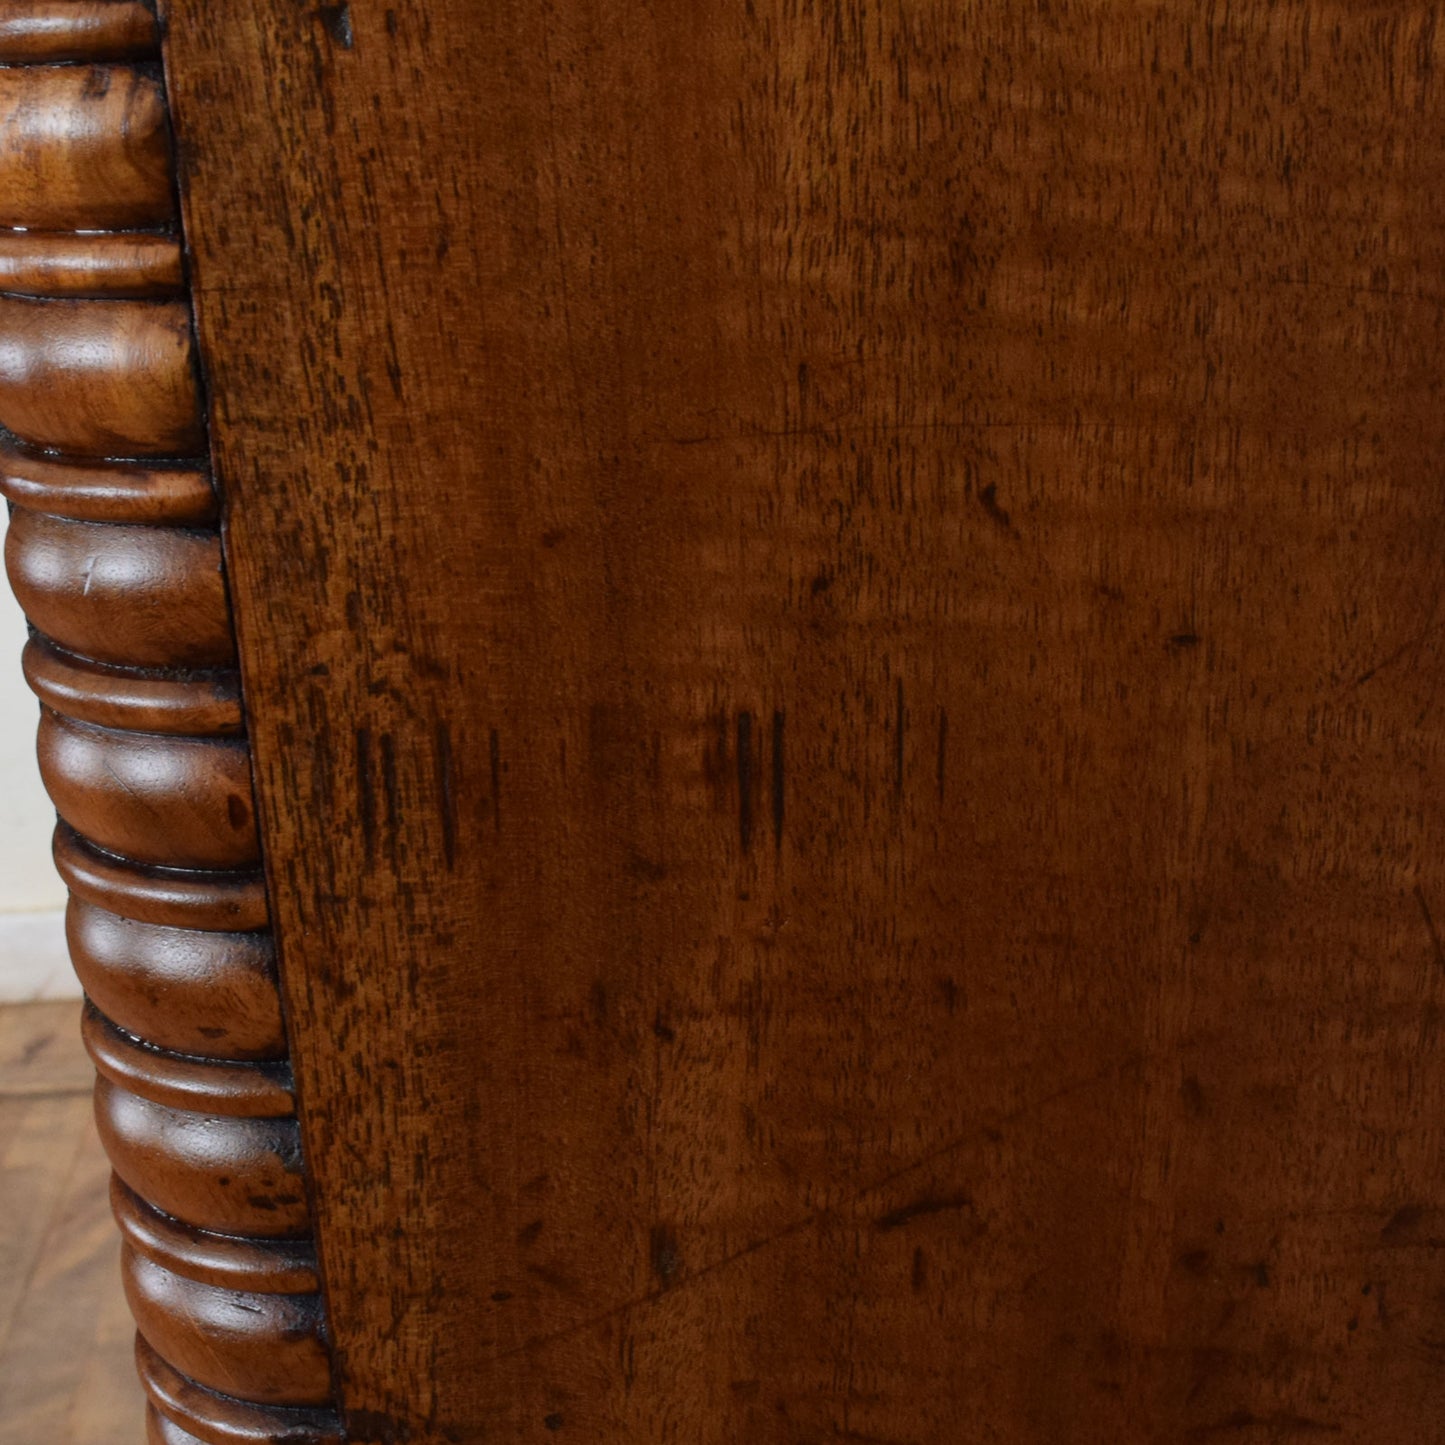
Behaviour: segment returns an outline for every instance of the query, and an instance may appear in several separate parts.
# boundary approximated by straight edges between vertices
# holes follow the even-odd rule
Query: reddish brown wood
[[[37,230],[90,231],[166,225],[173,217],[170,156],[165,99],[159,75],[150,66],[42,65],[8,64],[0,68],[0,225]],[[19,13],[31,8],[21,0],[14,0],[9,9]]]
[[[55,835],[54,854],[58,871],[74,896],[135,921],[196,930],[257,930],[265,927],[270,914],[260,872],[242,871],[220,874],[138,866],[102,853],[61,823]]]
[[[103,300],[41,300],[0,295],[0,410],[10,431],[26,442],[79,457],[193,457],[204,448],[204,429],[195,387],[195,367],[189,317],[185,305],[160,302],[141,304]]]
[[[161,737],[81,724],[47,710],[42,712],[39,737],[40,772],[61,819],[105,850],[138,862],[201,870],[245,869],[261,862],[250,792],[250,760],[245,744],[233,739]]]
[[[152,1405],[147,1408],[147,1437],[148,1445],[203,1445],[199,1438],[177,1426]]]
[[[325,1405],[331,1397],[331,1379],[318,1295],[246,1294],[200,1282],[171,1272],[128,1246],[123,1250],[122,1272],[130,1302],[143,1336],[166,1358],[194,1380],[223,1394],[264,1404]]]
[[[163,1050],[122,1031],[91,1006],[85,1012],[82,1028],[84,1041],[98,1072],[116,1087],[176,1109],[241,1118],[291,1117],[296,1111],[289,1067],[280,1062],[187,1057]]]
[[[337,1438],[329,1353],[255,819],[251,767],[222,559],[219,500],[210,480],[197,358],[174,215],[169,132],[153,14],[118,0],[11,0],[0,4],[0,218],[15,228],[0,237],[0,489],[12,504],[6,567],[33,629],[23,667],[42,705],[41,770],[61,816],[55,859],[73,890],[69,935],[89,999],[82,1032],[98,1071],[97,1118],[117,1172],[116,1208],[126,1239],[124,1276],[148,1360],[161,1351],[148,1431],[162,1440]],[[235,1397],[216,1409],[211,1386]]]
[[[146,1445],[202,1445],[201,1439],[167,1419],[153,1405],[146,1408]]]
[[[134,464],[62,461],[0,441],[0,492],[17,506],[79,521],[207,527],[214,525],[218,516],[217,498],[204,470],[182,464],[159,467]]]
[[[154,53],[158,41],[154,12],[141,0],[28,0],[0,11],[0,53],[8,63],[142,59]]]
[[[183,290],[182,252],[178,237],[143,233],[94,233],[67,235],[44,232],[0,232],[0,291],[42,297],[148,297],[176,295]]]
[[[1441,1161],[1445,806],[1435,609],[1439,592],[1445,35],[1429,5],[972,3],[967,0],[352,0],[348,7],[171,0],[167,51],[266,843],[339,1368],[353,1445],[567,1440],[599,1445],[998,1442],[1002,1445],[1433,1440],[1445,1405]]]
[[[206,1231],[262,1238],[298,1238],[308,1233],[299,1136],[294,1118],[233,1117],[175,1108],[142,1097],[101,1078],[95,1088],[98,1129],[117,1173],[128,1186],[164,1212]]]
[[[235,663],[235,647],[221,565],[220,539],[216,534],[184,532],[174,528],[95,525],[18,509],[5,537],[6,564],[11,586],[34,625],[61,646],[93,660],[136,667],[213,668]]]
[[[151,1399],[150,1438],[164,1445],[189,1445],[193,1439],[208,1445],[340,1445],[343,1438],[329,1412],[321,1410],[287,1409],[246,1404],[202,1388],[168,1366],[141,1338],[137,1340],[137,1358],[142,1380]],[[186,1420],[189,1430],[176,1426],[174,1419]]]
[[[134,1249],[177,1274],[206,1284],[247,1292],[298,1295],[319,1293],[320,1283],[314,1248],[310,1241],[244,1239],[197,1230],[165,1216],[142,1201],[117,1178],[112,1182],[112,1206],[125,1239]]]
[[[287,1053],[269,932],[202,931],[194,926],[142,922],[87,903],[78,888],[68,911],[67,927],[72,959],[88,995],[104,1015],[128,1031],[160,1047],[205,1058],[280,1059]]]
[[[43,704],[80,722],[145,732],[227,736],[241,732],[242,713],[238,679],[234,671],[220,670],[179,677],[149,675],[72,656],[45,642],[29,641],[21,657],[26,679]]]

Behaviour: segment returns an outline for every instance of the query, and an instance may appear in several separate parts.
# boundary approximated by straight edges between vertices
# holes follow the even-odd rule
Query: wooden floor
[[[118,1238],[107,1205],[108,1168],[91,1124],[91,1069],[78,1040],[78,1003],[67,1001],[0,1006],[0,1445],[128,1445],[143,1438],[143,1405],[132,1363],[133,1328],[123,1299],[118,1272]]]

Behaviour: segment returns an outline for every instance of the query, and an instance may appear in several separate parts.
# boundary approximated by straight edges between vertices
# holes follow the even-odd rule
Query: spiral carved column
[[[171,146],[155,16],[138,0],[0,0],[0,425],[0,486],[13,508],[6,552],[9,577],[33,627],[24,670],[41,703],[40,766],[60,816],[55,859],[72,892],[68,923],[72,955],[87,994],[83,1033],[98,1070],[97,1119],[115,1170],[113,1201],[123,1236],[123,1278],[139,1327],[138,1353],[153,1445],[339,1442],[323,1306],[302,1173],[302,1153],[267,911],[234,644],[174,197]]]

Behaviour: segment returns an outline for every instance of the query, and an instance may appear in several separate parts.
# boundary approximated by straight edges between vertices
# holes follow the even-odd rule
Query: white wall
[[[26,633],[23,618],[6,585],[0,584],[0,1000],[63,996],[79,992],[64,958],[61,913],[65,892],[50,859],[50,838],[54,825],[54,811],[40,783],[35,757],[36,702],[22,680],[19,663]],[[0,504],[0,539],[4,533],[5,512]]]

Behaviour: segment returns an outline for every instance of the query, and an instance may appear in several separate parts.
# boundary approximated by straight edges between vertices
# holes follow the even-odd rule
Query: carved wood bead
[[[175,1109],[240,1118],[278,1118],[295,1116],[295,1101],[289,1066],[283,1062],[220,1060],[177,1054],[139,1041],[115,1027],[92,1006],[85,1010],[82,1027],[83,1040],[99,1074],[116,1086],[153,1102]]]
[[[168,297],[180,294],[183,286],[183,262],[179,239],[172,235],[141,233],[73,233],[0,231],[0,292],[44,298]]]
[[[155,14],[134,0],[0,0],[0,427],[0,491],[14,505],[6,550],[8,575],[34,629],[22,665],[41,706],[41,773],[60,814],[54,858],[73,895],[66,922],[73,959],[89,998],[81,1030],[97,1070],[96,1122],[116,1172],[112,1201],[124,1238],[125,1287],[145,1336],[137,1351],[151,1400],[147,1431],[165,1445],[340,1442],[332,1390],[315,1248],[310,1238],[296,1109],[261,862],[238,674],[180,238],[175,229],[169,126],[160,64],[109,63],[159,55]]]
[[[159,43],[155,14],[142,0],[31,0],[0,13],[0,64],[137,59],[155,54]]]
[[[127,1031],[165,1049],[222,1059],[281,1060],[286,1049],[270,934],[263,932],[210,932],[136,921],[73,897],[67,912],[67,932],[73,961],[87,995],[104,1014]]]
[[[308,1215],[301,1179],[300,1139],[295,1119],[231,1118],[172,1108],[138,1096],[101,1077],[96,1084],[96,1115],[99,1132],[117,1174],[135,1191],[166,1213],[207,1231],[263,1238],[293,1238],[307,1235]]]
[[[331,1392],[330,1365],[323,1332],[318,1295],[262,1294],[219,1288],[172,1272],[127,1244],[122,1250],[122,1272],[127,1294],[141,1334],[173,1367],[205,1387],[251,1404],[324,1405]]]
[[[44,708],[41,719],[38,748],[42,778],[59,814],[71,827],[106,850],[135,861],[193,869],[247,868],[260,862],[259,845],[252,802],[249,753],[241,740],[167,737],[82,725]]]
[[[0,225],[36,230],[94,231],[158,227],[174,219],[168,124],[160,76],[153,68],[116,65],[46,65],[0,67]]]
[[[217,535],[155,527],[126,527],[65,520],[17,508],[13,513],[5,544],[6,565],[12,587],[34,627],[66,650],[97,661],[137,667],[215,668],[234,664],[235,654]]]
[[[187,1445],[188,1439],[198,1440],[204,1445],[340,1445],[344,1437],[339,1421],[331,1410],[258,1406],[228,1398],[197,1384],[168,1365],[140,1336],[136,1346],[138,1371],[155,1412],[182,1433],[158,1436],[167,1445]]]
[[[32,639],[22,652],[22,667],[28,683],[44,705],[80,722],[133,731],[203,736],[238,735],[242,726],[239,679],[232,670],[167,676],[93,662],[64,653],[40,640]]]
[[[205,528],[216,524],[219,515],[216,495],[205,471],[188,465],[69,461],[30,452],[0,438],[0,492],[17,506],[79,521]]]
[[[90,845],[63,821],[56,829],[53,848],[56,867],[72,893],[84,901],[137,922],[191,929],[244,932],[264,928],[269,914],[263,879],[258,872],[216,873],[139,865],[111,856]]]
[[[259,1240],[239,1238],[195,1229],[150,1207],[117,1177],[112,1177],[111,1206],[123,1236],[135,1249],[179,1275],[218,1287],[257,1293],[302,1295],[319,1293],[320,1285],[314,1245],[308,1240]]]
[[[182,303],[91,300],[38,300],[5,296],[0,297],[0,420],[23,441],[78,457],[191,457],[204,446],[188,310]]]
[[[205,1445],[198,1438],[160,1414],[153,1404],[148,1403],[146,1412],[147,1438],[148,1445]]]
[[[324,1405],[331,1392],[330,1364],[323,1336],[319,1298],[315,1295],[255,1294],[220,1288],[175,1274],[126,1244],[122,1253],[122,1272],[128,1297],[142,1336],[178,1370],[208,1388],[255,1404]]]

